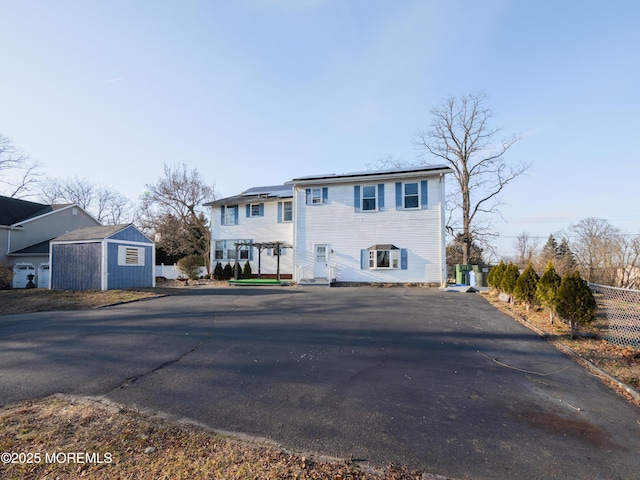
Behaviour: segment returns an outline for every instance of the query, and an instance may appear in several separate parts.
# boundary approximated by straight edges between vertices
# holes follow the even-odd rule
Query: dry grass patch
[[[283,479],[384,480],[404,480],[424,478],[420,472],[412,472],[402,468],[389,467],[383,472],[365,471],[355,464],[325,462],[300,455],[292,455],[275,446],[232,439],[193,425],[172,424],[160,418],[138,413],[132,410],[92,401],[57,396],[8,406],[0,409],[0,452],[17,452],[31,454],[32,463],[21,462],[0,464],[0,477],[4,479],[74,479],[82,477],[96,479],[223,479],[227,480],[244,479],[278,480]],[[46,462],[49,453],[49,459],[68,460],[64,462]],[[35,463],[36,453],[40,454],[39,461]]]
[[[97,290],[87,291],[61,291],[38,289],[13,289],[11,290],[0,290],[0,315],[57,310],[69,310],[93,308],[158,296],[158,293],[151,290],[113,290],[101,291]]]
[[[547,313],[533,307],[529,312],[523,305],[508,304],[498,300],[497,294],[489,293],[482,295],[498,309],[507,313],[528,326],[532,326],[542,332],[547,338],[568,348],[576,353],[619,381],[636,389],[640,389],[640,350],[614,345],[605,340],[606,332],[606,322],[600,316],[590,325],[582,326],[577,339],[571,340],[569,325],[556,318],[552,325]],[[640,405],[639,401],[633,400]]]

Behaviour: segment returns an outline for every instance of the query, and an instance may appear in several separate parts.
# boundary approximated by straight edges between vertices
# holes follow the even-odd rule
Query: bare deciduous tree
[[[433,122],[429,131],[417,131],[414,142],[423,163],[431,163],[431,158],[452,168],[457,189],[447,202],[449,211],[460,210],[460,225],[454,225],[453,221],[448,222],[447,229],[451,234],[459,230],[464,244],[463,261],[468,261],[471,246],[474,241],[480,241],[489,234],[486,220],[481,219],[482,214],[496,213],[499,205],[499,195],[510,182],[524,173],[528,169],[528,165],[523,163],[508,163],[503,155],[521,138],[514,135],[500,141],[494,139],[501,129],[491,127],[489,123],[494,114],[484,105],[488,96],[484,93],[472,94],[458,98],[453,97],[446,100],[439,106],[432,109]]]
[[[40,196],[42,200],[50,204],[67,202],[76,204],[94,215],[100,223],[112,224],[129,223],[132,219],[132,205],[129,199],[120,193],[110,188],[98,185],[86,179],[74,178],[48,178],[40,183]]]
[[[619,230],[604,219],[590,217],[582,220],[576,224],[571,226],[570,230],[575,238],[572,243],[572,248],[575,254],[581,274],[589,282],[600,283],[607,285],[615,285],[618,270],[623,267],[621,255],[621,236]]]
[[[523,232],[517,236],[514,243],[517,253],[517,257],[516,262],[519,268],[526,268],[529,264],[533,264],[534,258],[539,245],[539,240],[530,236],[529,232]]]
[[[38,170],[41,166],[39,162],[34,161],[13,144],[12,140],[4,135],[0,134],[0,187],[3,192],[6,192],[6,196],[18,198],[25,195],[28,191],[37,181],[40,174]]]
[[[181,166],[164,165],[164,175],[154,183],[145,185],[148,190],[142,199],[139,220],[141,227],[155,236],[158,247],[164,250],[167,254],[179,257],[194,254],[203,256],[206,262],[208,260],[209,238],[209,230],[208,219],[203,213],[201,207],[203,203],[214,200],[216,196],[214,186],[206,183],[197,169],[188,170],[185,163]]]

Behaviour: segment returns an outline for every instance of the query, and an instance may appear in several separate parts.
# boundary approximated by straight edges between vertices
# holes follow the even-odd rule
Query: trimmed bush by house
[[[187,276],[190,280],[194,280],[198,278],[200,267],[204,265],[204,261],[202,256],[193,254],[182,258],[177,262],[178,269]]]
[[[221,264],[220,262],[217,262],[215,267],[214,269],[213,276],[215,280],[223,280],[224,278],[224,269]]]
[[[223,270],[223,279],[226,280],[233,278],[233,269],[230,263],[228,262],[225,266]]]
[[[246,279],[250,279],[252,275],[252,271],[249,260],[245,262],[242,273],[242,277]]]

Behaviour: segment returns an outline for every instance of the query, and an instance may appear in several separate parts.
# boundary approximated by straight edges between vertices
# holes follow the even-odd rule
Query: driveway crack
[[[124,382],[113,389],[113,390],[117,390],[132,386],[139,380],[158,371],[171,366],[179,362],[191,354],[195,352],[207,341],[211,338],[215,324],[215,318],[213,324],[203,339],[198,342],[193,348],[187,351],[176,358],[169,360],[146,372],[127,378]]]

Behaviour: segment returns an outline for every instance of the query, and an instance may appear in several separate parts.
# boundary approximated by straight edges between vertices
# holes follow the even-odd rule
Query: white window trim
[[[323,203],[323,201],[322,188],[312,188],[311,191],[311,204],[314,205],[318,205]],[[317,191],[318,195],[316,197],[316,193]]]
[[[289,223],[293,222],[293,201],[284,201],[282,204],[282,222],[285,223]],[[290,219],[286,219],[286,211],[285,207],[287,204],[291,207],[290,208],[289,212],[291,216],[291,218]]]
[[[419,181],[414,182],[403,182],[402,187],[402,208],[406,210],[416,210],[421,208],[420,202],[421,198],[421,185]],[[414,207],[406,207],[406,200],[407,196],[413,197],[417,197],[417,205]],[[413,184],[417,185],[417,193],[408,195],[406,193],[406,186],[409,185],[413,185]]]
[[[369,212],[378,212],[379,210],[378,187],[377,183],[376,185],[360,185],[360,211],[368,213]],[[364,203],[365,199],[373,199],[375,203],[375,208],[371,209],[364,209]],[[369,188],[369,187],[374,189],[374,197],[365,197],[364,192],[365,188]]]
[[[369,270],[396,270],[401,268],[400,260],[400,250],[391,249],[387,250],[369,250]],[[378,252],[389,252],[389,266],[377,266]]]
[[[250,217],[257,217],[261,216],[260,214],[261,204],[250,204]],[[254,213],[254,206],[257,210],[258,211]]]
[[[145,251],[144,247],[138,247],[127,245],[118,245],[118,256],[117,265],[120,266],[130,267],[141,266],[145,266]]]
[[[250,245],[242,245],[238,251],[238,259],[229,256],[228,253],[233,251],[235,256],[236,248],[236,243],[250,242],[252,240],[246,239],[218,239],[213,241],[214,250],[213,259],[217,262],[227,262],[245,260],[251,260]],[[216,251],[221,251],[216,248],[216,242],[222,242],[222,258],[216,258]],[[243,258],[243,253],[246,252],[246,258]]]

